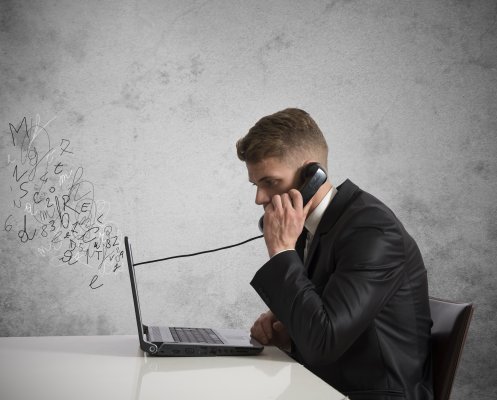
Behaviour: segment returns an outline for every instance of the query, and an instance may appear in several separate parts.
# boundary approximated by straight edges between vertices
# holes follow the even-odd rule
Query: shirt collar
[[[320,221],[326,209],[331,202],[333,198],[337,193],[337,189],[333,186],[318,205],[311,213],[307,218],[304,225],[305,227],[312,236],[314,236]]]

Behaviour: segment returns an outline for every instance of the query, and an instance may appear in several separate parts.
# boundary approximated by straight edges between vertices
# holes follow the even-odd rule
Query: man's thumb
[[[280,332],[284,330],[285,328],[283,324],[279,321],[277,321],[273,323],[273,329],[278,332]]]

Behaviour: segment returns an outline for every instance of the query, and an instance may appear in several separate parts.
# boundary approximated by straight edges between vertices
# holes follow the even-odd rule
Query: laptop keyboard
[[[173,337],[176,342],[187,343],[198,343],[219,344],[223,344],[222,340],[218,337],[212,329],[206,328],[188,328],[170,327],[170,331]]]

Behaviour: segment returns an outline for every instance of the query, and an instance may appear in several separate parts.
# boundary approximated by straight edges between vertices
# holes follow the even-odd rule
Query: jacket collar
[[[328,232],[335,224],[344,211],[360,192],[362,192],[360,188],[347,179],[341,185],[337,187],[337,193],[325,212],[317,228],[317,233],[320,234]]]

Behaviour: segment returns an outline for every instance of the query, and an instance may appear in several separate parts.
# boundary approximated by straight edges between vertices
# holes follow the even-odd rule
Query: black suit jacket
[[[293,356],[321,378],[353,400],[366,399],[395,399],[424,400],[433,398],[432,390],[430,338],[431,321],[428,298],[427,276],[421,255],[416,244],[390,209],[377,199],[347,180],[337,188],[337,193],[323,215],[313,239],[305,265],[297,251],[285,251],[274,256],[256,273],[251,284],[279,320],[286,326],[293,343]]]

